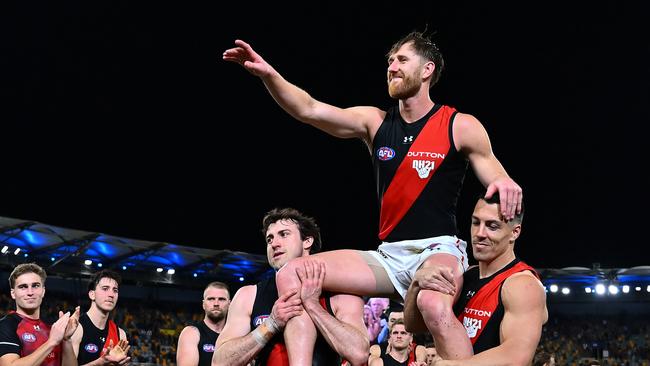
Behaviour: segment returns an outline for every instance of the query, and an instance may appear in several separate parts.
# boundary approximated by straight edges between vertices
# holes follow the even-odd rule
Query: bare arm
[[[199,354],[197,346],[200,339],[200,334],[197,328],[193,326],[186,326],[182,331],[178,339],[177,352],[177,356],[176,358],[178,366],[187,366],[198,365],[199,361]]]
[[[325,264],[314,261],[306,261],[304,268],[298,268],[297,272],[301,282],[301,297],[305,310],[310,316],[315,325],[328,343],[337,353],[354,365],[363,365],[368,361],[369,345],[366,328],[363,319],[364,300],[357,296],[345,294],[339,294],[332,297],[331,301],[335,316],[333,316],[322,307],[319,301],[325,274]]]
[[[541,336],[542,327],[548,317],[546,306],[546,297],[542,284],[531,274],[527,272],[522,272],[507,279],[502,288],[502,297],[505,313],[500,327],[501,339],[501,345],[475,355],[469,359],[452,361],[440,361],[433,364],[437,366],[460,366],[515,365],[525,366],[531,363]]]
[[[256,296],[256,286],[243,286],[233,297],[226,323],[216,343],[216,349],[213,355],[212,366],[226,365],[233,366],[243,366],[249,363],[264,347],[271,338],[283,329],[289,319],[301,313],[300,300],[297,296],[297,291],[287,293],[278,299],[273,306],[271,317],[251,332],[250,324],[253,304]]]
[[[416,362],[418,366],[423,365],[427,366],[427,356],[426,349],[427,348],[422,345],[417,345],[416,348],[415,352]]]
[[[521,187],[511,179],[502,165],[498,160],[493,153],[489,137],[483,125],[472,115],[458,113],[453,126],[453,132],[456,148],[467,156],[474,171],[477,177],[487,189],[486,198],[492,197],[492,193],[499,192],[501,202],[500,203],[504,217],[508,220],[513,219],[516,212],[521,212],[521,204],[523,196]]]
[[[321,102],[315,99],[305,91],[284,79],[281,75],[245,42],[240,40],[235,40],[236,47],[226,50],[223,55],[224,60],[234,62],[239,64],[252,74],[261,78],[267,89],[274,99],[285,111],[298,120],[312,125],[334,136],[345,138],[359,137],[370,143],[386,112],[374,107],[355,107],[343,109]]]

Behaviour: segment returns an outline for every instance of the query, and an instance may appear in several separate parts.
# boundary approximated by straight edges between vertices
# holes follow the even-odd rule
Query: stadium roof
[[[66,276],[88,276],[102,268],[117,270],[124,279],[138,283],[158,283],[199,288],[212,280],[241,285],[255,282],[272,273],[265,256],[227,249],[207,249],[168,243],[132,239],[101,233],[59,227],[38,222],[5,217],[0,217],[0,265],[10,271],[17,263],[36,262],[45,268],[48,273]],[[604,269],[595,264],[594,267],[539,268],[538,270],[545,285],[555,284],[593,287],[599,284],[629,285],[636,288],[650,286],[650,266]]]
[[[113,269],[121,273],[123,279],[141,282],[180,284],[201,287],[208,281],[221,281],[230,283],[255,282],[272,271],[265,256],[227,249],[207,249],[162,242],[145,241],[115,236],[107,234],[59,227],[38,222],[5,217],[0,217],[0,264],[10,270],[18,263],[36,262],[45,268],[51,274],[87,276],[103,268]]]

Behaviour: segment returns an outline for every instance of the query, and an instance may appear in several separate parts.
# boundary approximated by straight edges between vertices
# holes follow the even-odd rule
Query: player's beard
[[[220,311],[216,313],[210,312],[208,312],[207,316],[212,322],[217,323],[225,318],[224,312],[222,311]]]
[[[392,98],[400,100],[407,99],[417,94],[421,86],[421,82],[412,75],[402,74],[402,79],[400,83],[396,83],[388,82],[388,90],[389,94]]]

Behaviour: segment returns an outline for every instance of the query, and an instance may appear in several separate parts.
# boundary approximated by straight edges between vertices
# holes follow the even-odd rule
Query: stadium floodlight
[[[198,275],[195,271],[195,273],[193,273],[193,277],[196,277],[194,278],[198,277]]]
[[[563,287],[561,290],[562,294],[566,295],[570,294],[570,288],[566,287]]]
[[[622,292],[626,294],[630,292],[630,287],[629,285],[625,285],[623,286],[622,287]]]
[[[591,287],[585,287],[585,293],[589,294],[593,292]]]
[[[20,253],[21,249],[22,248],[16,248],[14,252],[14,255],[18,255]]]
[[[88,266],[92,265],[92,260],[88,259],[87,258],[84,262],[85,265]]]
[[[0,251],[2,254],[6,254],[9,248],[6,244]]]
[[[163,272],[163,268],[159,267],[155,270],[159,273]]]
[[[99,263],[98,261],[97,266],[101,268],[102,266],[103,268],[103,265],[100,261]]]
[[[239,277],[239,281],[242,282],[244,281],[244,277],[242,276],[243,277]]]
[[[551,284],[550,286],[550,290],[552,293],[556,293],[558,290],[558,285],[554,284]]]
[[[126,270],[127,268],[124,264],[122,267],[122,270]]]
[[[613,295],[617,295],[619,293],[619,289],[618,286],[611,284],[608,287],[608,292]]]
[[[605,285],[601,283],[600,283],[595,286],[595,288],[596,294],[600,295],[604,295],[606,291]]]
[[[167,274],[171,275],[175,274],[175,269],[171,268],[167,270]]]
[[[646,289],[647,292],[650,292],[650,285],[648,285]]]
[[[640,292],[642,288],[640,286],[636,286],[635,289],[635,291]]]

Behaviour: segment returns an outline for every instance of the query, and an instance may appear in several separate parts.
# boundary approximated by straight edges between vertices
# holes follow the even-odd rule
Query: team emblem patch
[[[213,353],[214,351],[214,344],[204,344],[202,347],[203,351],[206,352]]]
[[[255,317],[253,323],[256,327],[257,326],[261,325],[264,321],[265,319],[269,317],[269,315],[262,315]]]
[[[98,346],[92,343],[88,343],[84,348],[88,353],[97,353],[99,349]]]
[[[22,334],[22,340],[26,342],[32,343],[36,341],[36,336],[33,334],[26,332]]]
[[[388,147],[380,147],[377,151],[377,156],[379,160],[384,161],[390,160],[395,157],[395,151],[392,149]]]

